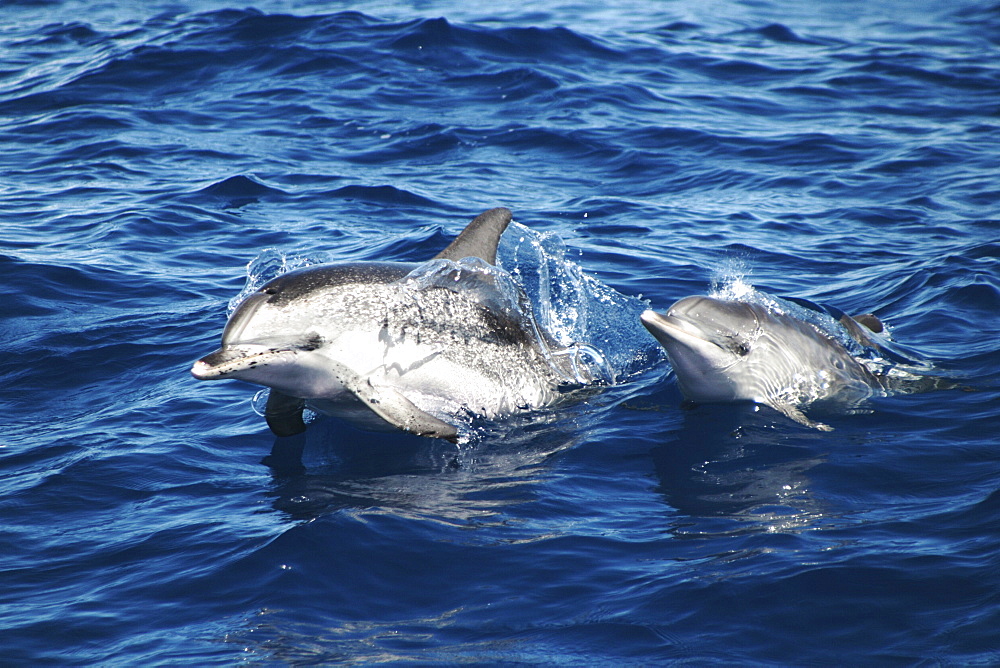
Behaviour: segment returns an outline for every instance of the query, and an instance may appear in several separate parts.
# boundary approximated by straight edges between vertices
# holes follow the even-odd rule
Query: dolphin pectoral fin
[[[456,427],[441,420],[420,409],[398,391],[390,387],[376,386],[345,365],[338,363],[332,363],[333,370],[344,387],[377,415],[391,425],[409,433],[421,436],[440,438],[454,442],[458,439],[458,431]]]
[[[378,388],[368,385],[369,391],[357,394],[369,408],[387,422],[402,430],[419,436],[434,437],[456,442],[458,435],[457,428],[421,410],[399,392],[390,388]]]
[[[811,420],[798,408],[790,404],[784,403],[772,403],[768,405],[792,420],[807,427],[816,429],[822,431],[832,431],[833,428],[825,424]]]
[[[271,388],[265,408],[265,418],[270,429],[276,436],[283,437],[293,436],[304,432],[306,428],[303,418],[304,400],[286,395]]]
[[[500,237],[512,219],[511,210],[501,207],[488,210],[476,217],[459,235],[452,243],[437,255],[433,259],[445,259],[457,261],[465,257],[478,257],[491,264],[495,264],[497,248]]]

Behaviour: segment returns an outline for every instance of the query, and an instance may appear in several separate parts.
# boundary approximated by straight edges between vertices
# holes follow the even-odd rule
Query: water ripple
[[[4,626],[0,641],[9,664],[94,664],[415,661],[425,663],[798,663],[802,662],[996,664],[998,405],[1000,258],[997,188],[1000,10],[991,3],[668,3],[441,2],[432,13],[392,0],[358,11],[335,11],[313,0],[266,0],[255,9],[233,9],[221,0],[121,4],[6,2],[0,33],[0,174],[0,275],[7,292],[0,313],[3,438],[0,443]],[[260,461],[275,444],[249,406],[250,387],[197,385],[188,375],[191,361],[214,346],[251,261],[269,247],[282,258],[424,261],[442,249],[474,214],[500,204],[560,253],[550,270],[636,298],[588,311],[629,371],[622,383],[541,417],[484,426],[481,440],[461,448],[400,435],[373,436],[321,419],[306,432],[303,473],[270,470]],[[830,435],[801,429],[763,406],[685,406],[670,369],[636,333],[635,308],[658,307],[736,277],[764,290],[879,315],[893,337],[959,379],[955,390],[881,398],[838,420]]]

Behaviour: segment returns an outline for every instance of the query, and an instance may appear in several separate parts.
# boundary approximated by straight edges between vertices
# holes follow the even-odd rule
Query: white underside
[[[375,388],[390,388],[400,393],[420,409],[442,419],[466,412],[491,419],[520,410],[540,407],[552,402],[557,394],[546,377],[532,372],[530,368],[513,367],[498,374],[496,369],[479,369],[459,364],[451,359],[447,350],[409,342],[401,342],[387,345],[379,341],[376,332],[345,332],[336,342],[312,351],[285,351],[270,354],[265,360],[215,377],[237,379],[272,388],[290,396],[306,399],[311,407],[319,412],[362,422],[374,417],[343,384],[334,371],[342,364]]]

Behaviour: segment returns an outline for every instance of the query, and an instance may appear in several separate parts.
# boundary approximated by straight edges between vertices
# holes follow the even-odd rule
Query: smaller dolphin
[[[853,356],[839,340],[816,325],[784,312],[755,303],[725,300],[706,296],[694,296],[678,300],[663,314],[648,309],[639,316],[643,324],[665,349],[676,374],[681,391],[689,401],[709,403],[751,401],[767,405],[804,425],[826,431],[832,427],[808,419],[800,409],[817,401],[829,399],[853,404],[873,395],[884,394],[888,387],[887,377],[875,373]],[[837,312],[846,331],[862,345],[882,350],[870,335],[883,328],[874,315],[853,318]]]

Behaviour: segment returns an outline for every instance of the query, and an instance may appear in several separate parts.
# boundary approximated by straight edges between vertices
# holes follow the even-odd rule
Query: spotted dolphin
[[[822,430],[829,430],[830,426],[808,419],[801,409],[817,401],[831,400],[854,404],[868,397],[887,392],[891,381],[884,375],[874,372],[850,352],[840,340],[813,323],[787,312],[755,303],[704,296],[694,296],[678,300],[663,314],[648,309],[639,316],[643,324],[665,349],[675,372],[680,389],[688,400],[698,403],[750,401],[770,406],[799,423]],[[878,349],[888,355],[873,337],[883,327],[876,317],[871,314],[854,318],[837,311],[834,315],[846,332],[862,346]]]
[[[195,362],[190,372],[200,380],[234,379],[271,388],[264,415],[272,431],[281,437],[304,432],[303,408],[342,417],[368,428],[394,427],[417,435],[456,440],[460,421],[476,417],[493,418],[554,403],[582,377],[562,349],[507,302],[500,287],[504,274],[495,267],[498,240],[513,216],[507,208],[493,208],[476,217],[451,244],[427,263],[359,262],[311,266],[279,275],[245,298],[233,312],[223,331],[221,348]]]

